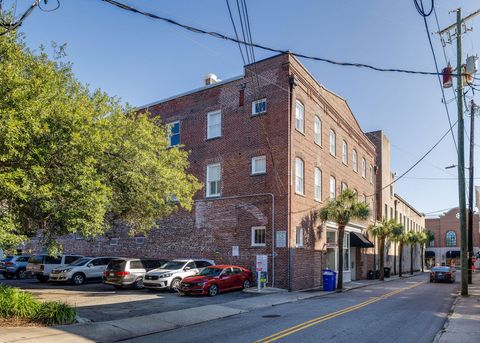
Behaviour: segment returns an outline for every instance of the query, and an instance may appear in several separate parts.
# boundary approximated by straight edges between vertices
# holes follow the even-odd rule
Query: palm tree
[[[417,233],[413,231],[410,231],[406,233],[406,239],[407,241],[410,245],[410,274],[414,275],[413,274],[413,254],[415,245],[419,242],[419,238]]]
[[[331,200],[322,208],[318,212],[320,220],[324,223],[327,221],[332,221],[336,223],[338,227],[338,276],[337,289],[343,289],[343,247],[345,228],[351,220],[366,220],[368,217],[370,212],[367,204],[363,203],[357,201],[357,197],[354,191],[346,189],[336,198]]]
[[[429,230],[425,231],[422,231],[418,233],[419,241],[421,249],[421,268],[422,272],[424,272],[424,268],[425,254],[424,256],[425,245],[431,242],[434,238],[434,233]]]
[[[402,270],[403,250],[404,244],[406,241],[406,237],[405,235],[403,226],[399,223],[392,231],[390,238],[393,242],[395,242],[399,244],[398,248],[399,252],[399,277],[402,277]],[[394,265],[396,268],[396,254],[395,252],[394,259]]]
[[[384,279],[384,269],[385,247],[385,241],[391,234],[393,228],[396,224],[393,219],[388,220],[387,218],[383,218],[379,224],[369,227],[373,235],[378,238],[379,244],[379,264],[380,264],[379,268],[380,270],[379,279],[383,281]]]

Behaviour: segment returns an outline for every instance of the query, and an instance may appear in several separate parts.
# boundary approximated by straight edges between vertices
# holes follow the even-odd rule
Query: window
[[[358,201],[358,193],[357,189],[354,189],[353,191],[355,196],[355,200]]]
[[[352,153],[352,162],[353,170],[356,172],[358,172],[358,165],[357,158],[357,154],[356,150],[353,150]]]
[[[196,262],[195,260],[196,268],[203,268],[208,267],[212,265],[210,262],[201,260],[197,260]]]
[[[136,245],[144,245],[145,241],[145,237],[143,236],[137,236],[136,238],[135,236],[135,241]]]
[[[255,227],[252,227],[252,236],[251,245],[257,247],[266,246],[266,230],[265,226],[259,226]]]
[[[429,247],[434,247],[435,245],[435,240],[434,236],[435,237],[433,233],[432,234],[432,238],[433,236],[432,240],[429,241]]]
[[[387,219],[388,219],[388,206],[385,202],[384,206],[384,210],[383,217]]]
[[[79,256],[65,256],[65,264],[70,264],[79,259],[81,257]]]
[[[362,177],[365,178],[366,178],[366,161],[363,157],[362,159]]]
[[[348,163],[348,146],[347,144],[343,139],[342,144],[342,162],[347,165]]]
[[[319,117],[317,116],[315,116],[314,121],[314,140],[316,144],[321,145],[322,145],[322,123]]]
[[[393,197],[394,195],[393,187],[391,184],[389,188],[390,188],[390,196]]]
[[[450,246],[455,246],[457,245],[456,240],[456,233],[453,231],[448,231],[446,234],[446,246],[452,247]]]
[[[344,244],[343,248],[344,256],[343,263],[344,261],[344,271],[349,271],[350,269],[350,233],[345,231],[343,244]]]
[[[61,264],[62,258],[61,256],[45,256],[45,264]],[[67,258],[66,256],[65,259]]]
[[[180,122],[178,121],[167,124],[170,130],[169,133],[168,137],[169,141],[169,146],[172,147],[176,146],[180,144]]]
[[[300,158],[296,158],[295,169],[295,187],[296,193],[304,195],[304,163]]]
[[[363,193],[361,199],[362,203],[366,204],[366,195],[364,194]]]
[[[336,156],[336,135],[334,131],[332,130],[330,130],[329,133],[329,151],[331,155]]]
[[[130,261],[130,269],[144,269],[144,267],[142,263],[142,261],[138,260],[133,260],[135,261]]]
[[[267,111],[267,102],[265,98],[263,99],[257,100],[253,102],[252,103],[252,115],[256,115],[264,113]]]
[[[341,182],[341,192],[342,192],[347,189],[348,189],[348,187],[347,183],[343,182]]]
[[[327,268],[333,270],[337,270],[336,260],[337,258],[336,248],[337,242],[337,232],[332,230],[327,230],[326,241],[327,250],[326,259],[326,264]]]
[[[304,114],[305,116],[304,110],[304,106],[301,102],[297,100],[296,103],[295,122],[295,128],[299,131],[303,133],[305,132],[305,119]]]
[[[82,240],[84,239],[82,235],[82,234],[77,232],[77,233],[74,234],[75,240]]]
[[[207,176],[206,195],[207,197],[220,196],[221,192],[221,167],[219,163],[215,164],[213,164],[207,165]]]
[[[296,247],[303,247],[304,245],[304,228],[302,227],[297,227],[296,230]]]
[[[370,165],[370,183],[373,184],[374,172],[374,170],[372,165]]]
[[[207,115],[207,139],[215,138],[217,137],[221,137],[221,112],[219,109],[218,111],[210,112]]]
[[[252,175],[266,173],[266,156],[260,156],[256,157],[253,157],[252,160],[252,169],[251,171]]]
[[[322,200],[322,172],[319,168],[315,168],[314,181],[314,196],[315,200],[320,201]]]
[[[110,241],[109,245],[110,244],[112,246],[117,246],[118,244],[119,238],[111,238]]]
[[[330,199],[334,199],[336,196],[336,181],[335,177],[331,176],[330,179]]]

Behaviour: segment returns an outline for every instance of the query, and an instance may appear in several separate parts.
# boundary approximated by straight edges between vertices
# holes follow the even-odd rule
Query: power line
[[[215,38],[230,41],[244,45],[272,52],[284,54],[290,54],[297,57],[318,61],[340,66],[364,68],[380,72],[389,72],[424,75],[444,75],[437,72],[432,72],[394,68],[384,68],[362,63],[345,62],[341,62],[321,57],[308,55],[307,54],[274,48],[263,45],[257,43],[249,42],[232,37],[226,35],[215,31],[208,31],[185,24],[179,22],[175,20],[144,11],[138,9],[114,0],[100,0],[122,9],[154,19],[159,20],[195,33],[204,34],[211,36]],[[457,77],[457,74],[451,74],[452,77]]]
[[[229,0],[226,0],[226,2],[229,14],[234,31],[236,39],[239,40],[237,31],[235,23],[231,10],[229,2]],[[241,44],[238,41],[238,45],[242,59],[244,65],[246,64],[245,59],[242,48]]]
[[[458,177],[446,178],[448,177],[441,178],[443,177],[405,177],[405,179],[409,179],[424,180],[437,180],[441,181],[446,180],[458,180]],[[476,177],[473,179],[480,179],[480,177]]]
[[[37,6],[40,6],[40,0],[34,0],[34,1],[26,11],[22,14],[18,20],[14,21],[9,21],[11,22],[6,21],[1,12],[3,11],[2,6],[2,0],[0,0],[0,27],[4,28],[5,30],[1,32],[0,31],[0,36],[6,35],[6,34],[15,30],[20,26],[21,26],[23,22],[33,11]],[[47,0],[43,1],[47,2]]]

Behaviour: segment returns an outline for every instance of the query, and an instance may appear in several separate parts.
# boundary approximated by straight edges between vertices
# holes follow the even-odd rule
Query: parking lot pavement
[[[146,289],[138,290],[117,290],[101,283],[87,283],[80,286],[52,283],[41,283],[34,279],[19,280],[15,279],[8,280],[0,276],[0,283],[17,287],[32,292],[39,300],[52,300],[63,301],[77,307],[79,316],[94,322],[107,321],[192,308],[201,306],[218,304],[258,296],[238,291],[223,293],[215,297],[201,296],[181,296],[176,293],[165,291],[151,291]]]

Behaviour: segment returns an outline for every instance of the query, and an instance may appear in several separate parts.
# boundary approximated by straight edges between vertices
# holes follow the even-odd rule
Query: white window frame
[[[362,167],[361,173],[363,178],[366,178],[366,162],[365,158],[362,158],[362,164],[361,169]]]
[[[341,192],[342,192],[347,189],[348,189],[348,184],[345,182],[341,182]]]
[[[217,111],[208,112],[207,115],[207,139],[211,139],[219,137],[223,136],[222,135],[222,114],[221,110],[215,110]],[[213,122],[213,118],[218,117],[219,118],[218,123],[211,123],[212,120]]]
[[[266,246],[266,227],[264,226],[255,226],[251,227],[251,246],[254,247],[264,247]],[[260,230],[264,231],[264,239],[265,241],[262,243],[257,243],[256,240],[256,231],[257,231]]]
[[[346,141],[344,140],[342,140],[342,163],[346,165],[348,165],[348,145]]]
[[[352,166],[354,171],[358,173],[358,155],[356,150],[354,149],[353,148],[352,155]]]
[[[329,151],[332,156],[336,156],[336,134],[334,130],[330,128],[329,133]]]
[[[363,202],[366,206],[366,195],[364,194],[362,194],[362,204]]]
[[[296,99],[295,112],[295,126],[296,130],[302,133],[305,133],[305,107],[301,101],[297,100]]]
[[[330,176],[329,193],[330,200],[331,199],[335,199],[337,194],[336,193],[336,178],[334,176]],[[332,188],[333,185],[333,190]]]
[[[314,177],[314,199],[321,202],[322,200],[322,170],[319,168],[315,168]]]
[[[221,196],[221,181],[222,177],[221,176],[222,172],[221,165],[220,163],[213,163],[215,164],[211,164],[207,165],[206,170],[206,197],[217,197]],[[211,180],[210,178],[211,174],[210,169],[216,167],[220,168],[219,169],[219,179],[217,180]],[[215,194],[210,193],[210,182],[219,182],[218,193],[213,193]]]
[[[374,170],[372,165],[370,165],[370,183],[373,184],[373,176]]]
[[[117,237],[113,238],[110,238],[109,243],[110,246],[118,246],[119,238]]]
[[[299,248],[303,248],[304,246],[304,239],[305,229],[302,227],[296,227],[296,247]]]
[[[256,100],[252,102],[252,116],[254,116],[268,112],[267,111],[267,102],[266,98],[261,98],[263,99]],[[265,105],[263,110],[257,112],[257,107],[256,105],[262,103],[266,104]]]
[[[168,131],[168,147],[173,147],[177,146],[181,144],[181,124],[179,120],[175,121],[168,123],[167,124],[169,130]],[[180,125],[179,126],[179,130],[178,134],[179,138],[179,143],[174,145],[171,144],[171,141],[172,135],[171,131],[172,127],[176,124]]]
[[[314,142],[318,145],[322,146],[322,122],[319,116],[315,116],[314,121]]]
[[[300,158],[297,157],[295,160],[295,192],[298,194],[304,195],[305,193],[305,189],[304,178],[305,168],[304,161]]]
[[[145,243],[145,237],[143,236],[137,236],[136,235],[135,240],[136,245],[144,245]]]
[[[257,156],[252,158],[251,165],[251,175],[265,174],[266,172],[266,156],[264,155],[262,156]],[[258,164],[256,163],[260,161],[262,161],[264,162],[264,166],[263,170],[257,170],[256,168]]]

